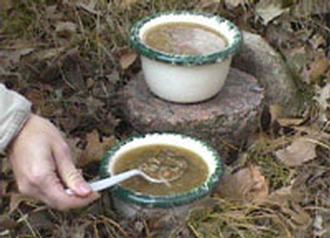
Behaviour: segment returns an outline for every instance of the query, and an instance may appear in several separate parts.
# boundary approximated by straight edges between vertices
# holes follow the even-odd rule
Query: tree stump
[[[250,74],[256,77],[261,86],[265,88],[265,103],[269,105],[277,104],[282,106],[286,115],[291,116],[299,115],[305,107],[301,97],[299,94],[298,88],[285,62],[282,57],[273,47],[268,44],[268,42],[259,35],[248,32],[242,31],[243,39],[243,43],[241,49],[233,58],[232,66]]]
[[[212,145],[219,151],[226,161],[229,160],[228,156],[230,152],[237,151],[246,141],[251,134],[256,131],[259,123],[259,116],[262,109],[264,94],[263,89],[259,86],[257,81],[253,76],[236,69],[231,69],[224,87],[216,96],[209,100],[203,102],[192,104],[178,104],[162,100],[151,93],[146,84],[141,73],[129,81],[119,94],[119,102],[120,100],[123,115],[134,128],[140,133],[157,132],[173,132],[180,133],[196,137],[206,141]]]

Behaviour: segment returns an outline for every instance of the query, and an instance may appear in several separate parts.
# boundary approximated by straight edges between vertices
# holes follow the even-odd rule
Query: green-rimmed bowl
[[[202,13],[181,11],[179,12],[173,12],[159,13],[145,18],[136,23],[131,30],[131,41],[132,45],[140,54],[145,79],[151,91],[159,97],[169,101],[184,103],[190,103],[199,102],[210,98],[217,94],[223,86],[228,74],[232,57],[238,50],[242,41],[241,31],[230,21],[219,16]],[[144,40],[147,33],[151,28],[168,23],[190,23],[202,25],[218,32],[225,37],[228,43],[226,47],[222,50],[211,54],[195,56],[189,55],[176,55],[156,50],[147,45]]]
[[[142,194],[133,190],[129,190],[119,185],[112,187],[110,190],[113,196],[114,201],[114,205],[119,212],[128,217],[134,215],[142,210],[146,211],[150,209],[162,209],[175,208],[178,212],[177,208],[188,208],[189,205],[204,198],[210,194],[217,186],[223,173],[223,166],[222,161],[219,155],[211,146],[204,142],[194,138],[180,134],[164,133],[153,133],[142,136],[134,137],[120,143],[109,151],[103,158],[100,172],[102,177],[107,177],[113,175],[114,164],[120,159],[122,155],[130,151],[141,147],[153,145],[168,145],[186,149],[195,153],[201,157],[208,166],[208,175],[206,181],[201,185],[183,193],[178,193],[174,195],[161,196],[157,196]],[[180,213],[184,213],[182,210]]]

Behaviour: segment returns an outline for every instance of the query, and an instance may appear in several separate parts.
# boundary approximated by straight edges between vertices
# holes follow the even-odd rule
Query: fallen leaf
[[[92,132],[86,135],[87,146],[86,147],[80,159],[78,159],[78,165],[82,167],[83,167],[93,162],[99,162],[108,150],[117,142],[115,137],[111,136],[112,137],[103,137],[101,141],[101,139],[99,134],[97,130],[93,130]]]
[[[8,67],[12,65],[16,65],[21,61],[22,57],[26,56],[32,53],[35,49],[33,48],[22,48],[24,49],[6,50],[1,50],[0,54],[0,58],[1,66],[5,68],[6,67]]]
[[[321,0],[312,0],[314,1],[308,0],[300,0],[298,1],[293,1],[291,2],[295,2],[292,9],[291,14],[292,17],[296,17],[305,18],[312,15],[319,15],[328,14],[330,11],[330,6],[327,1]]]
[[[328,120],[327,110],[330,106],[330,83],[329,83],[324,86],[324,87],[317,90],[317,94],[314,96],[314,100],[316,100],[318,104],[319,114],[319,120],[322,122],[326,122],[327,124]]]
[[[100,15],[101,13],[101,12],[96,10],[95,7],[96,9],[96,2],[98,1],[78,1],[76,4],[77,7],[82,9],[89,13],[96,15]]]
[[[297,126],[301,125],[305,120],[304,118],[278,118],[277,120],[280,125],[284,127]]]
[[[105,134],[109,135],[113,134],[115,129],[118,125],[120,123],[120,119],[112,114],[113,113],[109,112],[108,113],[106,117],[104,122],[98,126],[98,129],[104,133]]]
[[[95,81],[92,77],[88,77],[86,80],[86,85],[87,89],[89,89],[93,88],[94,84],[95,86]]]
[[[282,204],[288,201],[288,200],[292,195],[292,186],[286,186],[288,187],[283,187],[274,191],[269,195],[268,200],[271,200],[278,203],[278,204]]]
[[[247,167],[249,168],[244,168],[233,174],[224,177],[219,187],[218,192],[220,196],[225,198],[244,203],[261,201],[265,199],[268,195],[269,191],[268,185],[265,178],[261,173],[258,167],[254,166]]]
[[[52,19],[52,15],[56,14],[57,6],[58,5],[50,5],[52,6],[47,6],[45,10],[46,13],[49,18]]]
[[[273,122],[277,120],[279,118],[283,116],[283,114],[284,108],[282,106],[275,104],[274,105],[270,105],[269,110],[271,117],[271,121]]]
[[[86,105],[88,109],[88,113],[91,115],[95,115],[98,110],[102,107],[104,106],[104,102],[92,96],[88,96],[90,97],[87,97],[85,103],[86,101]]]
[[[203,0],[199,1],[195,7],[198,9],[211,9],[217,7],[218,7],[219,3],[222,3],[223,0]]]
[[[18,224],[17,222],[4,215],[0,215],[0,231],[5,230],[9,230],[17,228]]]
[[[13,1],[11,0],[1,0],[0,6],[0,10],[1,12],[3,11],[7,11],[13,8]]]
[[[225,3],[228,8],[235,8],[239,6],[240,5],[244,5],[246,2],[246,0],[225,0]]]
[[[52,21],[50,22],[55,22],[60,21],[65,18],[64,13],[65,15],[65,11],[61,11],[58,6],[59,5],[55,4],[53,5],[47,6],[45,9],[45,14],[48,16],[46,17]]]
[[[303,78],[301,78],[304,82],[309,83],[310,79],[309,79],[308,75],[303,73],[305,71],[311,57],[312,57],[311,52],[306,50],[306,47],[302,46],[297,46],[299,47],[294,47],[289,49],[284,52],[284,55],[286,59],[286,61],[290,69],[291,70],[296,74],[301,76]],[[284,40],[290,41],[290,38]],[[273,34],[276,35],[275,31]],[[278,35],[277,38],[275,39],[278,39]],[[288,28],[288,27],[289,26],[285,27]],[[292,37],[292,36],[293,35],[289,36]]]
[[[119,2],[121,7],[124,8],[129,8],[134,4],[138,2],[140,0],[122,0],[118,1],[118,0],[116,1]]]
[[[42,61],[50,60],[57,57],[63,53],[64,51],[65,53],[65,48],[63,47],[59,47],[57,48],[49,48],[42,50],[39,51],[34,54],[33,54],[26,60],[30,63],[34,63]]]
[[[316,50],[318,49],[318,48],[326,46],[327,43],[326,40],[323,35],[319,34],[315,34],[310,40],[309,38],[310,43],[315,51]]]
[[[316,158],[316,154],[315,150],[316,148],[316,144],[311,142],[304,137],[297,137],[292,143],[292,144],[285,148],[277,151],[275,153],[276,156],[280,161],[289,166],[297,166],[301,165],[306,162],[312,160]]]
[[[315,81],[319,79],[320,79],[320,77],[324,76],[326,72],[330,69],[330,63],[329,59],[328,59],[324,57],[324,58],[319,59],[313,62],[310,67],[310,79],[311,81]]]
[[[264,25],[268,25],[269,22],[283,14],[283,13],[288,11],[290,9],[286,9],[282,8],[282,5],[281,1],[275,0],[266,0],[262,1],[259,1],[256,5],[256,15],[258,15],[262,20]]]
[[[123,54],[120,58],[120,62],[121,68],[125,70],[126,69],[127,69],[134,63],[137,58],[137,54],[134,52],[128,52],[130,53]]]
[[[40,90],[40,88],[36,89],[32,88],[25,93],[25,97],[29,99],[33,104],[37,106],[37,108],[42,107],[43,104],[45,104],[45,100],[44,95],[45,97],[43,90]]]
[[[291,186],[287,187],[284,187],[277,190],[271,193],[268,198],[266,202],[271,204],[274,205],[278,206],[281,211],[281,213],[284,213],[287,218],[287,219],[291,220],[293,225],[297,227],[300,226],[304,226],[308,227],[312,220],[309,214],[299,205],[299,200],[300,202],[302,198],[297,196],[293,191]]]
[[[76,24],[72,22],[67,21],[65,22],[57,22],[56,26],[55,31],[56,32],[58,36],[65,37],[69,37],[73,35],[76,32],[77,28],[77,24]]]
[[[320,129],[319,127],[315,126],[310,126],[306,125],[308,126],[295,126],[294,128],[296,132],[297,130],[297,135],[301,135],[308,136],[308,138],[314,138],[314,140],[330,140],[330,134],[325,131],[321,130]]]
[[[81,141],[80,138],[67,138],[66,141],[68,144],[71,150],[72,158],[77,162],[80,157],[82,156],[82,152],[83,152],[81,148],[78,147],[80,146],[78,146]]]
[[[115,84],[116,83],[120,82],[121,79],[120,76],[119,72],[116,70],[115,70],[110,73],[111,74],[106,75],[107,80],[110,82]]]
[[[313,224],[313,233],[314,237],[325,237],[326,233],[329,232],[330,234],[330,228],[328,228],[328,232],[326,228],[324,228],[324,220],[322,216],[318,214],[315,217]]]

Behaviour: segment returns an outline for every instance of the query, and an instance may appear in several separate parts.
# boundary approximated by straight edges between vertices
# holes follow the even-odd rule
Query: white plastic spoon
[[[165,180],[161,180],[153,178],[148,175],[140,170],[136,169],[126,171],[122,173],[103,179],[93,182],[89,183],[93,191],[97,192],[115,185],[135,176],[141,176],[148,181],[154,183],[163,183],[167,184],[169,183]],[[65,190],[68,195],[73,195],[74,193],[71,189],[67,189]]]

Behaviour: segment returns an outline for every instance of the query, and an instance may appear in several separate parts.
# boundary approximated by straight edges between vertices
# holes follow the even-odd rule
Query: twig
[[[111,219],[110,219],[107,217],[102,215],[99,217],[103,219],[116,228],[125,236],[123,237],[129,237],[128,235],[119,224]]]
[[[82,3],[80,3],[76,5],[77,7],[82,9],[89,13],[96,15],[101,15],[99,11],[96,11],[92,9],[86,5]]]
[[[188,226],[192,232],[194,236],[196,236],[198,238],[202,238],[202,235],[201,237],[199,233],[192,224],[188,224]]]
[[[0,76],[14,76],[18,78],[18,80],[22,81],[20,80],[22,80],[22,77],[20,73],[17,73],[5,71],[0,70]]]
[[[28,216],[28,214],[23,214],[21,210],[19,208],[18,211],[21,217],[17,222],[19,223],[23,221],[25,223],[32,234],[33,237],[37,237],[42,238],[42,237],[39,232],[34,230],[32,226],[29,222],[27,218]]]
[[[67,80],[62,68],[63,67],[59,67],[61,75],[62,75],[62,78],[67,85],[72,89],[75,91],[78,90],[73,86],[75,85],[73,85]]]
[[[75,7],[74,10],[74,11],[77,18],[79,24],[80,30],[82,34],[83,39],[84,39],[88,38],[86,36],[86,32],[82,21],[79,13],[76,9]]]
[[[330,150],[330,146],[326,144],[315,139],[309,138],[304,138],[302,139],[308,142],[310,142],[316,144],[329,150]]]

